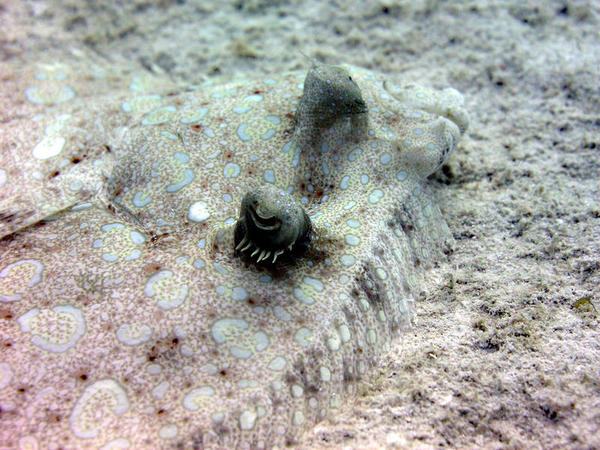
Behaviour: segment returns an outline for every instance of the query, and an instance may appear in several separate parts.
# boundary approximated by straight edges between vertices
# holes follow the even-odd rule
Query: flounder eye
[[[311,239],[311,224],[310,220],[299,203],[287,193],[272,186],[267,186],[248,192],[242,200],[240,210],[240,217],[236,223],[234,236],[235,250],[241,254],[255,259],[258,264],[262,262],[274,264],[280,256],[287,258],[299,255],[307,249]]]
[[[253,209],[251,205],[248,209],[248,211],[256,227],[265,230],[275,230],[279,225],[280,227],[281,222],[277,216],[259,205],[256,209]]]

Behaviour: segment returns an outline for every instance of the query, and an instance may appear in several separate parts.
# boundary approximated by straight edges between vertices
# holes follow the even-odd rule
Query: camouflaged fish
[[[461,95],[451,88],[439,91],[400,82],[365,70],[316,64],[307,73],[224,84],[176,87],[163,80],[120,72],[89,60],[58,63],[3,69],[0,175],[0,442],[15,448],[61,447],[130,448],[182,446],[260,448],[297,443],[304,431],[341,408],[403,327],[410,325],[420,278],[451,244],[451,235],[424,180],[446,160],[468,126]]]

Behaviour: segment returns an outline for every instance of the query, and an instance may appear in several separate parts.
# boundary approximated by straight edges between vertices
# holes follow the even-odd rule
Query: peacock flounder
[[[0,441],[9,446],[135,448],[179,445],[258,448],[295,443],[305,430],[342,407],[400,330],[410,324],[420,276],[448,249],[452,239],[424,179],[442,165],[468,126],[459,92],[402,84],[366,70],[314,64],[307,75],[292,73],[274,78],[181,88],[153,78],[114,73],[94,64],[79,65],[75,62],[4,70],[6,111],[0,158],[0,330],[2,353],[0,365]]]

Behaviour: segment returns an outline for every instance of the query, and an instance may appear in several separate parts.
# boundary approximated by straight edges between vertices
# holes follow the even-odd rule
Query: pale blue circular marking
[[[216,290],[217,294],[218,294],[222,296],[225,294],[226,290],[224,286],[222,285],[218,285],[215,290]]]
[[[142,251],[139,249],[134,249],[123,259],[126,261],[132,261],[137,259],[142,255]]]
[[[41,72],[34,75],[34,78],[38,80],[45,80],[47,79],[47,75],[45,73],[41,73]]]
[[[362,156],[363,150],[360,148],[356,148],[350,152],[348,156],[348,160],[351,162],[354,162],[361,154]]]
[[[92,207],[93,206],[92,203],[88,202],[77,205],[76,205],[71,208],[71,211],[76,212],[88,209]]]
[[[406,171],[403,170],[399,172],[398,171],[397,178],[400,181],[402,181],[406,179],[408,175]]]
[[[295,168],[298,166],[300,158],[300,149],[301,148],[297,147],[296,148],[295,154],[292,161],[292,167]]]
[[[345,254],[340,257],[340,261],[341,261],[343,265],[348,266],[352,266],[355,262],[356,260],[354,256],[349,254]]]
[[[213,138],[215,137],[215,132],[210,128],[208,128],[204,130],[203,133],[205,135],[208,137]]]
[[[260,136],[262,140],[268,140],[272,138],[276,133],[276,130],[274,129],[269,129],[268,131]]]
[[[101,239],[97,239],[93,241],[92,246],[94,248],[101,248],[103,244],[103,240]]]
[[[130,232],[130,237],[133,243],[137,245],[140,245],[144,243],[145,242],[145,238],[142,234],[135,230]]]
[[[232,299],[238,301],[243,301],[247,299],[248,297],[248,292],[244,288],[240,286],[237,286],[233,288],[232,295]]]
[[[170,193],[174,193],[177,192],[182,189],[193,181],[195,177],[193,170],[189,169],[185,169],[184,174],[184,179],[182,182],[170,185],[166,187],[166,191]]]
[[[354,246],[358,246],[360,243],[360,238],[354,235],[350,234],[346,234],[345,236],[345,240],[348,245]]]
[[[275,179],[275,175],[273,170],[269,169],[268,169],[264,171],[263,180],[268,183],[274,184],[276,180]]]
[[[179,140],[179,136],[175,134],[165,130],[163,131],[161,131],[161,135],[171,140]]]
[[[389,153],[385,153],[380,156],[380,162],[384,165],[386,165],[390,163],[391,161],[391,156]]]
[[[421,135],[423,134],[423,130],[419,128],[415,128],[417,129],[414,129],[413,133],[416,135]]]
[[[323,283],[318,279],[313,278],[306,276],[303,279],[303,283],[307,284],[313,288],[320,292],[323,291],[324,287]]]
[[[136,193],[132,201],[133,205],[137,207],[143,207],[147,205],[152,201],[152,197],[148,196],[146,196],[144,192],[141,191]]]
[[[213,262],[213,267],[220,273],[226,275],[228,274],[228,270],[225,267],[220,264],[216,262]]]
[[[361,177],[361,182],[364,186],[365,185],[369,183],[369,176],[366,174],[362,174]]]
[[[243,101],[250,101],[259,102],[263,100],[263,96],[259,94],[251,94],[253,95],[246,96]]]
[[[348,219],[346,222],[348,226],[349,226],[352,228],[358,228],[360,227],[360,223],[358,220],[354,219]]]
[[[225,195],[224,193],[222,197],[224,201],[228,203],[232,202],[232,197],[231,195],[226,193]]]
[[[436,146],[432,143],[428,143],[427,146],[427,147],[430,151],[434,151],[436,150]]]
[[[190,157],[186,154],[179,152],[175,152],[173,156],[174,156],[174,158],[180,162],[185,164],[189,162]]]
[[[305,294],[303,290],[299,288],[294,288],[293,290],[293,294],[296,299],[302,303],[309,305],[310,305],[314,304],[315,300],[311,297],[306,294]]]
[[[133,77],[132,81],[129,85],[128,88],[133,91],[135,92],[142,91],[143,87],[141,78],[136,76],[137,77]]]
[[[348,176],[344,176],[341,181],[340,186],[341,189],[344,190],[348,188],[350,177]]]
[[[235,163],[230,162],[225,165],[223,173],[226,178],[234,178],[240,175],[241,169],[239,165]]]
[[[272,278],[272,277],[268,275],[264,275],[259,278],[259,280],[260,282],[267,283],[271,282]]]
[[[235,223],[236,219],[231,217],[224,220],[224,224],[228,225],[231,224]]]
[[[205,264],[203,260],[199,258],[198,258],[193,262],[193,266],[197,269],[201,269],[205,267]]]
[[[383,191],[382,191],[378,189],[374,189],[369,196],[369,202],[373,204],[375,204],[379,202],[383,197],[384,195]]]
[[[324,153],[328,152],[329,148],[328,143],[327,141],[323,141],[321,145],[321,149],[322,153]]]
[[[194,222],[198,223],[206,221],[210,216],[210,214],[207,203],[203,201],[197,201],[191,205],[188,209],[188,219]]]
[[[329,167],[325,161],[323,161],[322,164],[322,168],[323,172],[325,175],[329,175],[330,173]]]
[[[250,136],[245,133],[249,125],[246,123],[242,123],[237,129],[237,134],[241,141],[247,142],[251,140],[251,136]]]
[[[110,223],[102,226],[101,229],[103,232],[107,232],[114,229],[121,229],[125,228],[125,225],[121,223]]]
[[[83,182],[79,180],[75,180],[71,182],[69,186],[69,189],[73,191],[78,191],[82,189],[83,187]],[[1,181],[0,184],[1,185],[2,185]],[[1,176],[0,178],[1,180]]]
[[[191,117],[184,117],[179,120],[183,124],[189,124],[197,122],[201,120],[207,114],[208,110],[209,109],[205,107],[201,107],[195,111],[193,116]]]
[[[207,239],[203,238],[198,242],[198,245],[197,243],[198,248],[205,248],[206,244],[206,240]]]
[[[118,255],[110,254],[111,253],[106,253],[102,255],[102,259],[105,261],[109,262],[113,262],[117,260],[118,260]]]
[[[281,123],[281,119],[277,116],[269,115],[267,117],[266,115],[266,120],[274,124],[274,125],[278,125]]]
[[[253,109],[253,107],[251,106],[235,106],[237,107],[233,107],[232,110],[233,112],[239,115],[246,113]]]
[[[289,141],[282,147],[282,151],[283,153],[287,153],[292,145],[293,145],[293,141]]]
[[[65,102],[70,100],[74,98],[76,94],[74,90],[67,86],[61,86],[60,91],[57,95],[51,98],[45,98],[41,93],[39,87],[30,87],[25,90],[25,94],[28,101],[35,104],[56,104]]]

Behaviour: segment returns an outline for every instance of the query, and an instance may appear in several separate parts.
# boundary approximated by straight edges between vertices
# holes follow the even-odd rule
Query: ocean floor
[[[136,66],[139,70],[160,73],[181,85],[308,68],[311,58],[328,63],[345,63],[361,66],[439,88],[453,86],[464,94],[471,117],[470,130],[446,165],[430,179],[456,242],[450,260],[431,274],[417,303],[416,326],[398,337],[393,348],[361,388],[357,401],[338,415],[307,432],[300,448],[452,447],[521,448],[600,448],[600,44],[600,3],[592,1],[535,1],[531,0],[447,1],[232,1],[139,0],[127,1],[4,1],[0,5],[0,60],[27,64],[50,52],[60,59],[79,47],[100,55],[112,64]]]

